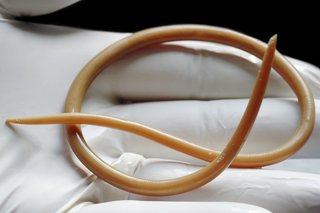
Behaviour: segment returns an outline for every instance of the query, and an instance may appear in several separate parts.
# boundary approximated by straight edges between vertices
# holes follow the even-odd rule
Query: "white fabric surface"
[[[318,142],[320,125],[317,115],[316,128],[307,145],[290,160],[266,169],[241,170],[229,169],[215,180],[200,189],[180,195],[167,197],[153,198],[130,194],[115,188],[99,180],[84,168],[73,156],[64,142],[63,128],[57,125],[45,126],[8,126],[3,122],[10,117],[21,117],[37,115],[55,114],[62,111],[66,93],[73,79],[81,68],[96,54],[103,48],[115,41],[128,35],[108,32],[99,32],[69,28],[31,24],[2,20],[0,24],[0,58],[1,62],[0,73],[1,112],[0,117],[0,212],[122,212],[126,209],[148,212],[152,209],[175,212],[194,211],[204,212],[221,208],[228,212],[231,207],[237,211],[267,212],[256,205],[274,212],[320,212],[320,177],[318,167],[311,167],[311,159],[316,166],[319,159],[320,146]],[[130,56],[109,68],[95,81],[86,98],[83,111],[106,114],[141,122],[208,147],[221,148],[236,126],[244,108],[260,61],[254,57],[233,48],[194,42],[182,42],[156,48],[151,48]],[[129,134],[113,130],[87,126],[82,127],[90,146],[102,157],[117,169],[140,177],[158,179],[176,177],[196,170],[204,163]],[[279,146],[293,131],[299,118],[297,105],[290,92],[279,76],[273,73],[261,113],[243,152],[260,152]],[[319,99],[319,69],[303,62],[292,60],[315,93],[315,97]],[[211,201],[236,202],[240,203],[215,203]],[[319,101],[316,99],[318,116],[320,108]],[[246,203],[256,206],[248,206],[241,203]],[[142,201],[127,201],[131,199]]]

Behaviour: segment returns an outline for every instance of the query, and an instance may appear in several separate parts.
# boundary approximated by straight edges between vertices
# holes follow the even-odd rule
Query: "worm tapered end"
[[[13,118],[9,118],[11,119],[7,119],[6,122],[5,120],[6,124],[16,123],[19,124],[21,121],[21,119]]]
[[[90,116],[89,114],[71,113],[62,113],[60,114],[44,116],[31,117],[21,118],[11,118],[6,120],[7,125],[8,124],[26,124],[37,125],[42,124],[40,125],[49,124],[80,124],[85,123],[86,117]]]
[[[59,119],[61,120],[62,118],[62,121],[65,116],[65,114],[61,114],[57,115],[43,116],[38,117],[20,118],[10,118],[6,120],[6,123],[9,124],[57,124],[59,123]],[[62,123],[64,123],[63,121]]]
[[[278,36],[277,34],[273,35],[269,40],[268,45],[268,49],[271,49],[269,50],[274,51],[276,48]]]

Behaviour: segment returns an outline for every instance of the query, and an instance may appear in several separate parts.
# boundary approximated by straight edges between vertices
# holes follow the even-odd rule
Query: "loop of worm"
[[[278,162],[287,158],[296,152],[306,142],[312,131],[314,125],[315,113],[313,96],[304,81],[291,64],[275,50],[276,42],[276,37],[271,38],[268,46],[261,42],[239,33],[222,28],[196,25],[177,25],[150,29],[139,32],[117,42],[104,50],[88,63],[78,75],[70,88],[66,102],[65,113],[60,115],[25,119],[11,119],[7,122],[38,124],[67,124],[66,129],[70,146],[82,163],[98,177],[117,187],[130,192],[147,195],[161,196],[182,193],[204,185],[216,177],[231,164],[236,167],[259,167]],[[233,46],[249,52],[260,58],[264,55],[262,64],[256,80],[254,88],[245,112],[235,132],[227,145],[222,152],[215,151],[198,146],[145,126],[136,123],[105,116],[94,115],[79,113],[83,99],[88,88],[98,74],[106,67],[127,54],[144,47],[164,42],[177,40],[197,40],[221,43]],[[106,163],[93,152],[87,144],[82,134],[79,124],[88,124],[104,126],[119,129],[137,134],[187,154],[210,162],[206,167],[192,174],[171,180],[155,181],[140,179],[119,172]],[[288,142],[283,146],[271,152],[247,155],[237,155],[245,141],[257,116],[264,94],[273,61],[273,65],[276,70],[288,83],[298,97],[301,110],[301,118],[299,126]]]

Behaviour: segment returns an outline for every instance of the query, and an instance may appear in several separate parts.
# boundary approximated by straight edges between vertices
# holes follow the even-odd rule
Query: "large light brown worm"
[[[231,164],[236,167],[259,167],[278,162],[287,158],[301,148],[311,134],[315,119],[315,109],[313,96],[308,87],[296,70],[282,55],[275,51],[277,36],[272,37],[267,45],[248,36],[222,28],[197,25],[176,25],[178,26],[159,27],[141,31],[119,41],[104,50],[89,62],[78,75],[74,81],[69,91],[65,109],[66,113],[52,116],[15,119],[8,119],[6,122],[26,124],[66,124],[66,130],[71,148],[83,164],[96,175],[107,182],[117,187],[130,192],[146,195],[160,196],[177,194],[192,190],[205,184],[212,180],[220,174]],[[235,132],[225,148],[221,153],[216,151],[201,147],[175,137],[137,123],[104,116],[80,113],[82,102],[88,88],[98,74],[106,67],[127,54],[144,47],[164,42],[178,40],[196,40],[216,42],[233,46],[249,52],[258,57],[263,59],[261,67],[256,79],[253,91],[244,114]],[[155,181],[141,179],[121,173],[106,163],[93,152],[87,144],[81,132],[80,124],[88,124],[109,127],[131,132],[150,139],[179,151],[210,162],[207,166],[192,174],[171,180]],[[272,152],[248,155],[237,155],[246,139],[256,118],[261,105],[267,84],[272,64],[275,69],[288,83],[298,97],[301,110],[301,118],[299,126],[288,142]]]

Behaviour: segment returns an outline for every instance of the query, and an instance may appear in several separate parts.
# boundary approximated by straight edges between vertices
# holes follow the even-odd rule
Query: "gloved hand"
[[[140,208],[139,212],[154,208],[158,210],[184,211],[189,206],[189,212],[196,207],[200,212],[212,211],[222,205],[213,203],[196,203],[193,207],[184,203],[134,202],[127,201],[115,202],[108,201],[136,199],[140,200],[193,201],[224,201],[241,202],[259,206],[275,212],[315,212],[319,211],[320,175],[300,172],[274,171],[263,169],[247,170],[229,169],[215,180],[200,189],[181,195],[158,198],[146,197],[130,194],[115,188],[99,180],[82,166],[65,145],[62,126],[6,126],[3,121],[10,117],[20,117],[53,114],[63,111],[64,100],[69,86],[79,70],[96,54],[103,48],[128,34],[88,31],[71,28],[37,25],[27,25],[18,22],[0,21],[2,32],[0,36],[1,48],[0,52],[1,62],[0,79],[1,105],[0,184],[1,211],[32,212],[64,211],[83,212],[90,212],[118,210]],[[222,148],[236,127],[244,109],[260,62],[254,57],[234,48],[197,42],[179,42],[146,49],[127,57],[105,70],[92,85],[84,103],[83,111],[114,116],[142,123],[197,144],[218,150]],[[92,126],[83,126],[83,132],[92,149],[102,158],[121,171],[144,178],[157,179],[171,178],[187,174],[196,170],[205,163],[157,144],[124,132]],[[266,99],[247,143],[243,149],[243,153],[263,152],[281,146],[292,133],[299,119],[298,106],[292,94],[279,76],[274,73],[271,77]],[[319,69],[311,65],[291,59],[313,90],[315,97],[319,99]],[[317,118],[315,130],[307,145],[293,157],[299,158],[319,158],[319,119]],[[250,208],[261,212],[265,211],[256,207],[225,203],[222,207],[227,211],[230,206],[237,205],[244,212]],[[319,114],[319,101],[316,99],[317,115]],[[318,165],[320,159],[315,159],[314,165]],[[317,172],[311,168],[310,172]]]
[[[79,0],[58,0],[52,1],[48,0],[44,1],[45,0],[0,0],[0,13],[1,13],[6,16],[34,16],[48,14],[57,11],[75,3],[81,1]]]

